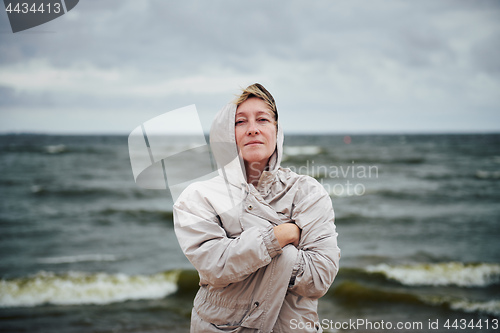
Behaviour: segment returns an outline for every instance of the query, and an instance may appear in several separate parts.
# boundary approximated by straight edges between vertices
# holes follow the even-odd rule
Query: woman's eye
[[[259,121],[262,122],[267,122],[270,120],[266,118],[260,118]]]
[[[240,125],[244,123],[244,121],[243,120],[239,120],[235,122],[235,125]]]

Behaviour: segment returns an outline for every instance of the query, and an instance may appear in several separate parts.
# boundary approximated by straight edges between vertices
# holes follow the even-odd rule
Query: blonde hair
[[[261,84],[255,83],[242,90],[242,93],[236,98],[234,102],[237,107],[248,99],[255,97],[260,99],[264,101],[268,105],[269,109],[273,115],[276,123],[278,119],[278,114],[276,105],[275,101],[273,97],[268,90],[264,88]]]

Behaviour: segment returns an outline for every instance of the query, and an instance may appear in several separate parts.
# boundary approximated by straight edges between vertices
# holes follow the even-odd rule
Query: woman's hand
[[[293,223],[284,223],[274,227],[274,233],[279,243],[282,248],[288,244],[293,244],[296,248],[299,244],[300,238],[300,233],[301,231],[299,227]]]

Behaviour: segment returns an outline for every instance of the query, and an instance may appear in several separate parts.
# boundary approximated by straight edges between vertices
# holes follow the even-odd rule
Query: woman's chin
[[[268,159],[269,158],[262,155],[257,155],[259,156],[251,156],[244,158],[245,163],[246,165],[251,167],[258,168],[262,166],[267,164]]]

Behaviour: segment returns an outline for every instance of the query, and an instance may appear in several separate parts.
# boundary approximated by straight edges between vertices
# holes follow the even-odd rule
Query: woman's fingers
[[[282,248],[288,244],[292,244],[297,247],[299,243],[300,239],[300,228],[293,223],[284,223],[274,227],[274,232],[277,239]]]

